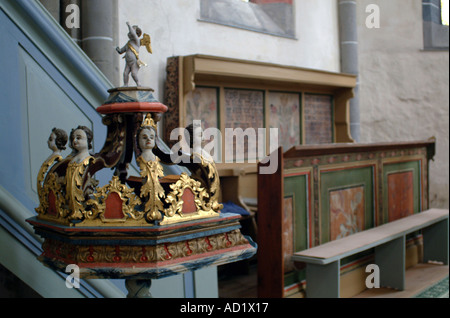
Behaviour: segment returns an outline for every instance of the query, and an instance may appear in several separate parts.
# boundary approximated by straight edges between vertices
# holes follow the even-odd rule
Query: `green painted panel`
[[[319,191],[320,199],[320,215],[321,225],[320,223],[321,232],[320,237],[322,244],[331,240],[330,212],[330,196],[331,192],[335,193],[348,191],[352,189],[362,189],[362,193],[363,197],[359,199],[364,202],[363,206],[364,224],[364,230],[374,226],[374,219],[375,213],[374,204],[375,200],[374,195],[374,166],[368,166],[329,171],[322,171],[320,174],[320,187]],[[346,209],[354,203],[342,202],[343,205]],[[353,211],[347,210],[346,212],[348,216],[353,216]]]
[[[388,179],[389,175],[400,173],[410,172],[412,173],[413,199],[413,213],[418,213],[421,209],[421,200],[422,196],[421,185],[421,163],[420,159],[415,161],[411,161],[395,163],[384,164],[383,167],[383,223],[385,223],[389,221],[388,192]]]
[[[305,174],[301,174],[297,175],[291,176],[284,178],[284,194],[285,204],[284,219],[292,224],[291,232],[292,242],[286,240],[290,239],[289,237],[285,237],[283,244],[292,244],[293,246],[285,246],[285,250],[291,248],[292,252],[304,250],[308,248],[308,208],[310,203],[308,199],[308,187],[309,177]],[[293,268],[292,264],[285,264],[285,266],[288,270],[284,277],[284,285],[289,286],[300,282],[305,279],[305,271],[303,270],[298,271]],[[292,210],[292,216],[285,215]],[[291,204],[291,210],[287,205]]]
[[[292,221],[294,238],[293,242],[294,246],[294,252],[308,248],[307,232],[308,206],[308,175],[297,175],[293,176],[285,177],[284,182],[284,198],[288,199],[292,198],[293,208],[293,216]]]

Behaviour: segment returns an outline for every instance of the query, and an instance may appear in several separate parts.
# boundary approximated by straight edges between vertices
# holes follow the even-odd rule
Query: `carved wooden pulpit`
[[[103,122],[107,127],[107,137],[102,149],[94,155],[89,149],[92,133],[88,128],[80,126],[72,131],[68,140],[73,152],[64,159],[57,151],[43,163],[37,179],[40,204],[36,209],[38,215],[27,220],[44,240],[39,260],[51,268],[64,272],[68,264],[78,265],[81,278],[125,278],[130,297],[138,296],[135,291],[143,286],[148,287],[143,296],[150,296],[149,289],[151,280],[198,269],[206,266],[219,265],[251,257],[256,253],[256,244],[240,233],[239,215],[219,212],[222,206],[218,201],[220,190],[219,178],[214,162],[197,153],[168,153],[163,150],[157,135],[157,124],[168,108],[154,98],[152,89],[143,87],[122,87],[109,89],[110,96],[97,110],[103,117]],[[173,164],[173,155],[180,155],[187,170],[179,175],[164,175],[162,164]],[[100,185],[94,174],[102,169],[114,169],[114,174],[109,183]],[[140,176],[128,176],[128,167],[134,155],[139,166]]]

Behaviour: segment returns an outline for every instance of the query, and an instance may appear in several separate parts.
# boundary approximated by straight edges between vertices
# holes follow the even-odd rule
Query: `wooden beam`
[[[322,155],[335,154],[350,153],[374,151],[382,151],[405,149],[412,148],[425,147],[428,149],[434,149],[436,140],[433,137],[428,140],[423,141],[401,142],[395,142],[373,143],[366,144],[360,143],[350,143],[311,145],[300,145],[293,147],[284,153],[284,159]]]
[[[224,79],[231,78],[239,80],[245,83],[259,82],[302,84],[307,85],[335,88],[352,88],[356,86],[356,75],[339,73],[289,66],[285,66],[276,64],[243,60],[234,59],[202,55],[192,55],[184,57],[184,63],[185,93],[190,89],[195,88],[195,82],[211,79]]]
[[[272,174],[264,174],[258,173],[258,233],[262,233],[258,237],[258,249],[257,254],[258,260],[267,260],[265,261],[258,261],[258,297],[268,298],[282,298],[284,294],[284,273],[283,236],[283,224],[282,220],[283,212],[283,199],[284,195],[282,147],[278,147],[277,152],[278,168],[276,172]],[[258,163],[258,169],[265,165]],[[267,194],[272,193],[272,195]]]

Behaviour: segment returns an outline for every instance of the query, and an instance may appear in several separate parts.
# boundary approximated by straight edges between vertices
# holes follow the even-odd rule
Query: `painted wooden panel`
[[[302,126],[301,123],[300,94],[296,93],[273,92],[271,91],[268,95],[268,100],[269,108],[268,112],[269,120],[269,124],[271,128],[278,128],[278,145],[282,146],[284,150],[287,150],[294,146],[302,144],[301,133]]]
[[[287,173],[285,170],[284,185],[284,196],[285,202],[291,204],[291,207],[284,210],[286,219],[290,219],[292,222],[294,237],[292,241],[292,248],[296,251],[304,249],[308,247],[309,243],[307,228],[308,219],[310,203],[310,196],[311,188],[310,184],[311,180],[311,171]]]
[[[211,127],[219,128],[219,111],[218,98],[219,100],[218,88],[210,87],[196,87],[195,90],[189,92],[186,96],[186,125],[190,124],[195,120],[201,120],[202,124],[202,129],[207,129]]]
[[[283,169],[283,176],[275,175],[270,178],[264,175],[266,182],[258,182],[258,212],[258,224],[270,225],[264,232],[264,238],[258,235],[259,251],[272,248],[271,244],[278,236],[283,237],[280,253],[273,252],[270,257],[258,257],[258,266],[269,269],[274,267],[277,262],[283,265],[284,297],[304,289],[304,269],[291,270],[287,255],[293,250],[299,251],[360,232],[391,221],[395,218],[411,212],[412,205],[414,214],[428,208],[428,161],[434,157],[435,139],[425,141],[394,143],[356,144],[301,145],[284,152],[279,160],[278,169]],[[373,261],[373,249],[341,259],[341,275],[359,270],[366,264]],[[279,287],[281,281],[277,281],[275,275],[267,274],[271,277],[258,277],[265,282],[259,293],[263,295],[270,295],[270,290]],[[281,183],[280,187],[284,189],[282,196],[270,186]],[[269,202],[278,202],[269,208]],[[258,175],[259,180],[264,176]]]
[[[383,168],[383,182],[384,186],[383,205],[383,218],[384,222],[389,222],[411,214],[416,213],[422,210],[423,197],[422,164],[423,164],[421,159],[405,161],[402,157],[397,160],[391,160],[384,163]]]
[[[365,204],[364,195],[364,186],[357,186],[348,188],[335,190],[329,192],[329,197],[330,207],[329,211],[330,215],[330,240],[334,240],[348,236],[361,231],[365,229],[365,219],[366,219],[364,211]]]
[[[224,103],[225,110],[225,127],[230,128],[241,128],[245,130],[247,128],[259,128],[264,127],[264,92],[257,90],[251,90],[228,88],[224,90],[225,104]]]
[[[413,171],[408,171],[404,172],[392,173],[387,176],[388,192],[388,208],[389,222],[410,215],[414,213],[414,196]]]
[[[308,227],[310,222],[311,202],[311,183],[312,171],[309,169],[292,169],[288,171],[284,171],[284,202],[283,209],[283,240],[282,238],[284,261],[284,279],[285,293],[289,293],[289,289],[298,289],[305,275],[304,270],[299,270],[294,267],[291,256],[294,252],[303,250],[309,247],[310,241]]]
[[[232,128],[235,132],[240,129],[245,133],[247,128],[253,128],[255,138],[258,128],[265,128],[264,113],[264,92],[259,90],[251,90],[228,88],[224,90],[224,102],[225,118],[224,129]],[[237,142],[237,138],[227,138],[225,146],[225,158],[234,158],[235,161],[256,159],[255,158],[258,152],[256,139],[252,142]],[[233,155],[233,150],[235,154]]]
[[[368,163],[367,166],[357,167],[350,165],[346,167],[329,167],[320,169],[320,232],[320,242],[322,243],[366,229],[373,227],[376,212],[374,208],[375,196],[374,188],[375,176],[375,163]],[[350,217],[349,221],[344,218]]]
[[[295,209],[294,204],[294,199],[293,194],[289,196],[285,196],[283,206],[284,206],[283,213],[283,226],[284,230],[282,234],[283,236],[282,240],[283,242],[283,249],[284,265],[285,263],[284,269],[285,273],[294,270],[294,265],[291,260],[291,256],[294,252],[294,213]]]
[[[222,132],[220,157],[223,162],[233,162],[231,153],[225,158],[224,154],[225,147],[224,128],[240,128],[244,130],[249,127],[258,128],[274,127],[279,129],[280,144],[286,152],[291,146],[310,143],[352,142],[349,129],[348,104],[353,95],[352,90],[356,82],[355,75],[333,73],[287,66],[277,66],[272,64],[213,56],[197,55],[168,57],[167,61],[164,103],[171,109],[164,116],[163,140],[171,147],[178,141],[170,136],[174,129],[187,126],[188,121],[192,119],[187,101],[196,100],[195,93],[199,88],[210,87],[218,87],[219,116],[218,123]],[[258,148],[264,154],[275,149],[272,135],[267,128],[265,135],[264,146]],[[254,98],[243,95],[259,90],[264,105],[259,104],[248,109]],[[259,118],[257,122],[249,118],[248,114]],[[245,160],[245,151],[243,156],[234,162]],[[249,162],[256,162],[254,156],[249,158]],[[291,111],[281,115],[281,109]],[[238,97],[233,99],[227,93],[231,93]],[[309,106],[304,110],[305,99]],[[230,107],[229,111],[225,110],[227,102]],[[309,128],[304,128],[307,120]],[[309,137],[305,139],[306,131]]]
[[[305,144],[318,144],[331,143],[334,141],[333,134],[333,98],[331,95],[311,94],[305,94],[304,99],[304,108],[303,112],[304,116],[305,136]]]

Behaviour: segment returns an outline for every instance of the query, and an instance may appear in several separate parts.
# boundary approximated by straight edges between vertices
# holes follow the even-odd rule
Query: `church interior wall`
[[[361,142],[425,140],[433,136],[436,137],[436,157],[430,164],[430,207],[448,208],[449,150],[449,75],[448,71],[449,63],[448,46],[446,50],[424,50],[422,23],[422,1],[414,1],[406,6],[399,1],[376,1],[364,0],[358,2],[358,26],[360,89]],[[368,15],[365,11],[366,6],[375,2],[380,10],[380,28],[367,28],[365,22]]]

